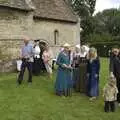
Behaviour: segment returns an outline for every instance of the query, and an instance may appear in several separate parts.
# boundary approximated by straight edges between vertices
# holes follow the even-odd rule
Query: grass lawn
[[[26,82],[22,82],[24,83],[19,87],[16,87],[16,73],[9,73],[5,74],[0,74],[0,120],[120,120],[120,116],[119,111],[120,113],[120,109],[119,107],[115,113],[104,113],[103,108],[104,102],[102,96],[100,95],[99,99],[93,103],[89,102],[88,97],[82,94],[78,93],[73,93],[73,95],[70,99],[70,97],[66,98],[62,98],[54,95],[54,81],[49,79],[47,76],[43,75],[38,77],[34,77],[32,86],[28,86]],[[101,68],[100,87],[102,91],[102,89],[108,78],[108,60],[106,59],[101,59]],[[55,76],[54,79],[55,81]]]

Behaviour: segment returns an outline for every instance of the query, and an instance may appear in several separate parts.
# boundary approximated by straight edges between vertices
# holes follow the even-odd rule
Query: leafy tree
[[[95,10],[95,8],[96,0],[67,0],[72,7],[75,12],[81,17],[83,18],[84,17],[92,16]]]
[[[66,1],[70,4],[75,12],[81,19],[81,26],[80,26],[83,30],[81,34],[81,38],[82,42],[85,42],[86,38],[86,34],[87,35],[93,32],[92,30],[94,29],[91,29],[95,27],[94,26],[92,20],[93,14],[95,10],[95,8],[96,0],[64,0]]]
[[[104,12],[99,13],[94,17],[97,21],[98,25],[96,27],[97,29],[100,25],[101,26],[100,29],[101,27],[101,32],[106,32],[113,35],[113,36],[117,36],[120,35],[120,10],[118,9],[109,9],[107,10],[102,11]],[[95,31],[96,33],[98,32],[96,31]]]

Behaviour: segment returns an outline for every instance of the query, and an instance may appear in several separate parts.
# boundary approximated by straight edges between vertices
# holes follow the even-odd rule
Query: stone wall
[[[79,24],[72,23],[60,22],[51,21],[39,19],[40,20],[34,20],[33,28],[31,32],[31,37],[34,39],[45,39],[54,50],[53,50],[55,55],[58,50],[58,46],[59,47],[65,43],[67,42],[68,43],[72,45],[73,46],[77,44],[80,44],[80,33],[78,29],[79,25]],[[55,37],[55,33],[53,33],[57,30],[58,32],[58,37],[56,42],[56,46],[55,44],[54,37]]]
[[[23,36],[30,36],[30,38],[35,39],[45,39],[48,44],[49,42],[49,44],[53,50],[54,55],[56,55],[57,51],[58,51],[60,46],[67,42],[74,46],[74,45],[79,43],[80,41],[79,22],[78,24],[72,23],[62,22],[58,22],[40,19],[34,19],[33,21],[33,13],[31,12],[20,11],[3,8],[0,8],[0,72],[10,71],[15,68],[15,62],[12,61],[19,57],[20,51],[20,49],[23,43],[22,40]],[[55,31],[59,32],[58,33],[57,37],[56,46],[54,42],[55,36]]]
[[[14,59],[18,58],[20,52],[20,48],[22,44],[22,40],[23,36],[29,34],[29,28],[31,27],[32,17],[31,19],[32,14],[22,11],[13,10],[6,8],[0,8],[0,72],[10,71],[15,67],[9,67],[14,65],[12,64],[16,62],[13,62]]]

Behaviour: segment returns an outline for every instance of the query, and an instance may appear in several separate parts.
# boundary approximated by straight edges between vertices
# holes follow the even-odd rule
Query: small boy
[[[115,112],[115,102],[117,99],[118,90],[116,86],[116,80],[114,76],[111,76],[110,79],[104,88],[104,93],[103,94],[105,102],[104,111],[107,112]]]

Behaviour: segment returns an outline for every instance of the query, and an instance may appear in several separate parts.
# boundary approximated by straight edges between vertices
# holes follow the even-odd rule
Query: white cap
[[[75,46],[76,48],[80,49],[80,45],[79,44]]]
[[[84,47],[86,52],[88,53],[90,49],[88,46],[84,45],[81,47]]]

